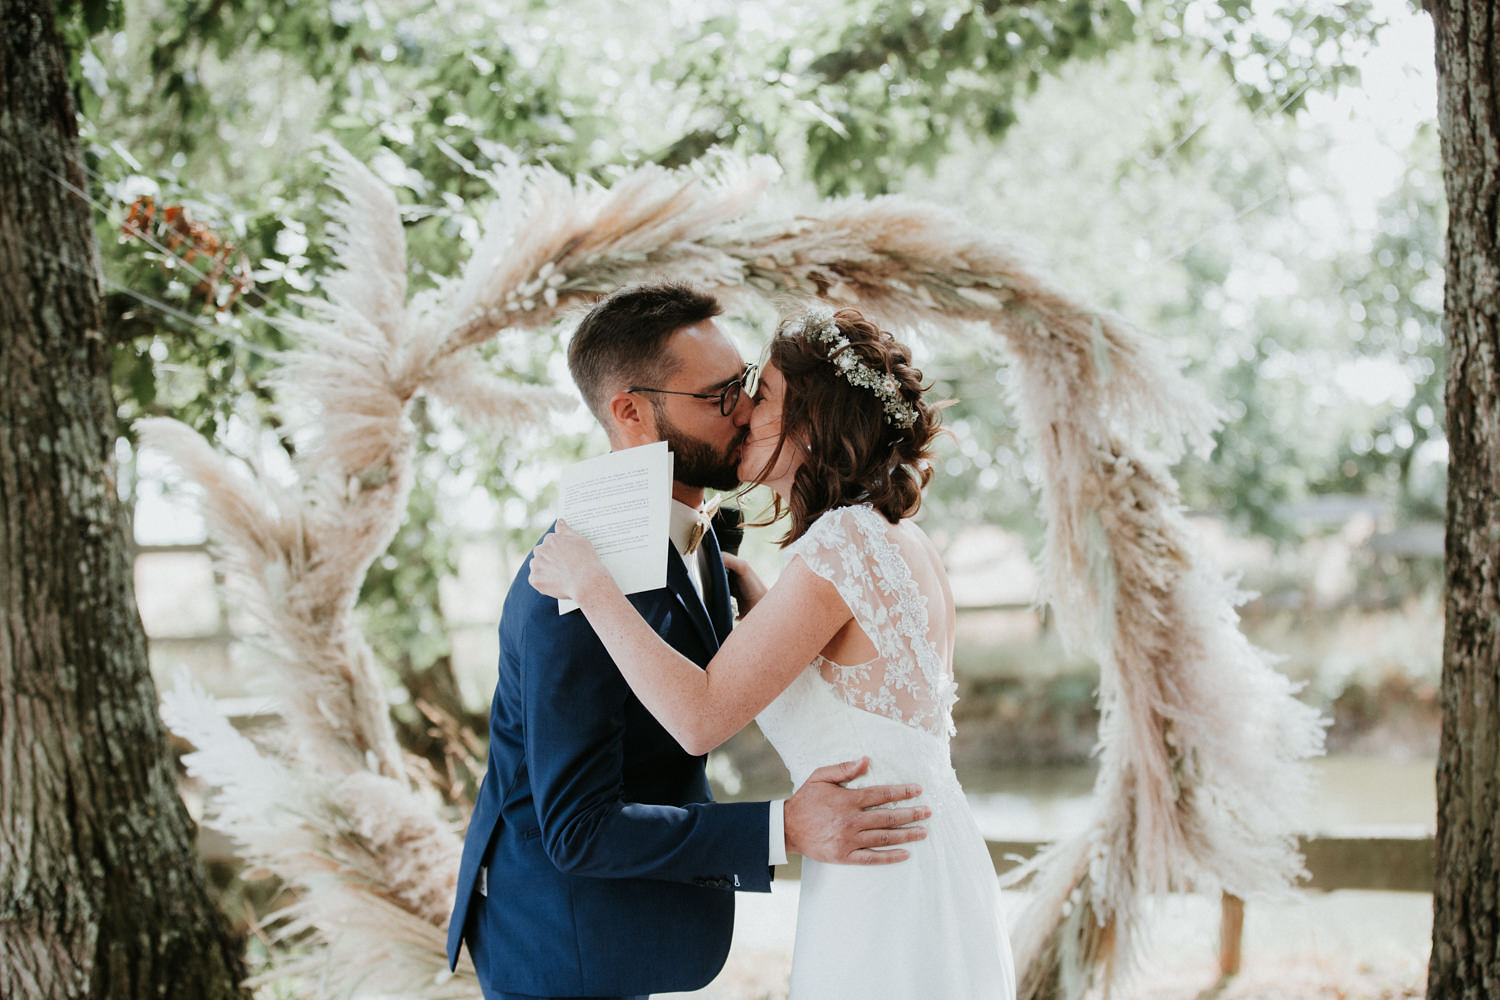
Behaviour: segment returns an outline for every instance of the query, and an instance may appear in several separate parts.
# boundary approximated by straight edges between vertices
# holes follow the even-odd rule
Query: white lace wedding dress
[[[908,845],[912,858],[899,864],[870,867],[804,862],[790,991],[791,1000],[971,1000],[1015,997],[1015,977],[994,868],[950,763],[951,707],[954,700],[947,594],[922,592],[910,568],[918,553],[902,551],[915,543],[869,506],[853,506],[824,513],[787,551],[787,563],[800,556],[813,571],[834,584],[878,654],[871,662],[843,666],[820,656],[756,719],[799,785],[820,765],[867,756],[872,766],[854,785],[917,782],[933,811],[925,840]]]

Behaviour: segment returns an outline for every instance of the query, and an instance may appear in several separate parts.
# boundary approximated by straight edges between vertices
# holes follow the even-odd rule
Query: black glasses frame
[[[728,416],[733,413],[743,393],[748,392],[752,397],[758,385],[759,367],[757,363],[747,363],[739,378],[729,383],[718,393],[698,393],[641,386],[628,387],[627,392],[646,392],[686,396],[696,399],[717,401],[721,415]]]

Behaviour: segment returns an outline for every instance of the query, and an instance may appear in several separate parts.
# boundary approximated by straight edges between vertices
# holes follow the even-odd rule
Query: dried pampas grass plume
[[[166,454],[199,490],[212,548],[239,607],[253,624],[235,651],[237,665],[275,690],[280,727],[254,744],[237,734],[210,700],[179,693],[163,706],[171,726],[198,748],[188,764],[217,790],[207,822],[237,839],[245,861],[278,877],[301,901],[272,915],[276,941],[288,946],[258,980],[321,984],[318,995],[335,996],[375,971],[383,988],[410,980],[430,996],[475,995],[473,975],[448,976],[441,931],[452,895],[461,843],[440,812],[439,797],[402,757],[375,658],[355,619],[355,602],[369,565],[388,547],[404,512],[411,486],[414,440],[407,413],[418,392],[430,392],[465,418],[508,428],[537,422],[571,401],[551,388],[518,384],[486,372],[471,352],[434,363],[428,316],[413,314],[406,304],[405,247],[399,211],[392,193],[364,167],[336,149],[334,180],[341,195],[332,232],[338,270],[324,281],[322,297],[306,301],[306,317],[287,321],[297,345],[281,357],[273,378],[289,432],[299,445],[288,477],[227,460],[180,422],[157,419],[140,424],[143,445]]]
[[[1040,465],[1046,594],[1065,637],[1099,661],[1102,718],[1096,818],[1083,833],[1030,861],[1033,897],[1013,935],[1024,998],[1074,997],[1119,983],[1142,943],[1142,901],[1153,893],[1189,889],[1250,895],[1284,890],[1303,870],[1292,838],[1306,781],[1300,761],[1321,751],[1321,722],[1237,629],[1236,592],[1200,555],[1166,466],[1189,448],[1208,449],[1216,419],[1197,389],[1123,321],[1070,295],[996,240],[943,210],[899,198],[842,199],[791,212],[756,207],[778,169],[765,158],[674,170],[642,166],[605,188],[540,167],[506,167],[491,178],[496,194],[471,262],[423,308],[405,302],[405,253],[394,198],[365,168],[336,152],[336,179],[344,195],[336,246],[341,272],[326,282],[276,379],[313,444],[299,454],[297,482],[284,488],[237,472],[183,428],[156,423],[146,435],[198,481],[225,570],[252,599],[258,656],[286,684],[284,757],[249,748],[227,726],[173,723],[200,748],[205,776],[222,789],[221,817],[247,815],[271,773],[293,784],[295,809],[268,813],[293,847],[273,852],[269,837],[247,844],[247,854],[303,891],[283,925],[313,950],[281,957],[263,976],[306,975],[330,997],[378,972],[383,991],[438,998],[476,993],[471,969],[446,977],[442,930],[456,872],[457,838],[439,822],[432,793],[401,765],[370,656],[349,615],[365,571],[396,530],[410,484],[412,439],[404,417],[418,392],[440,399],[464,420],[505,427],[542,418],[565,397],[483,372],[469,350],[506,329],[539,328],[627,282],[670,277],[738,296],[856,306],[888,325],[980,327],[1018,372],[1012,401]]]

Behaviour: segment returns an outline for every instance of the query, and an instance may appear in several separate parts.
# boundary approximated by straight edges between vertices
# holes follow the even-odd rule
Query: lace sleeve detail
[[[954,681],[930,634],[928,599],[918,588],[883,516],[868,506],[838,508],[822,515],[788,550],[788,560],[799,556],[814,573],[832,583],[877,651],[869,663],[847,665],[820,658],[817,666],[842,699],[850,704],[941,736],[953,735],[951,708],[957,696]]]

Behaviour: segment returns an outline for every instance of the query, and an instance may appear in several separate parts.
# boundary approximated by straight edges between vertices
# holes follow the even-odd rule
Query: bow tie
[[[720,506],[721,498],[716,497],[703,505],[696,513],[696,519],[690,533],[683,552],[684,556],[693,554],[697,549],[703,538],[711,526],[712,518]]]

